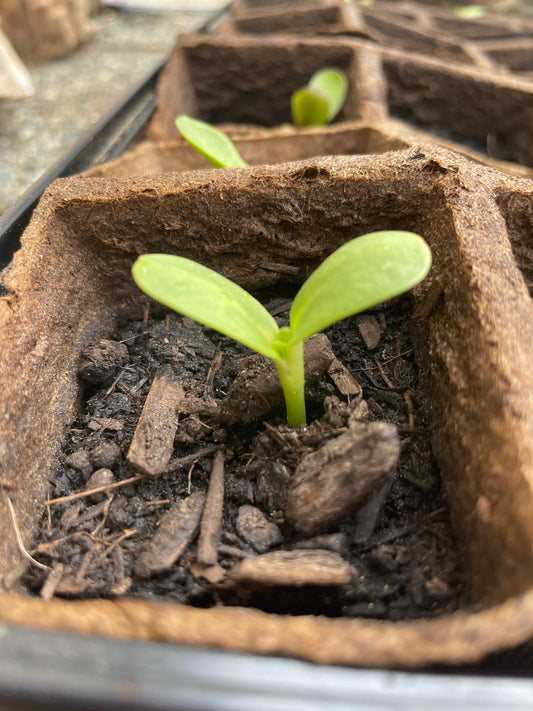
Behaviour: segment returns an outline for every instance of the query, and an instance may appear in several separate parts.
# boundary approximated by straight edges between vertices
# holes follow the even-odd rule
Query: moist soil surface
[[[329,355],[307,382],[308,425],[295,431],[283,423],[283,406],[277,382],[265,360],[233,341],[186,318],[151,304],[140,319],[121,327],[112,339],[95,344],[82,355],[79,372],[81,390],[79,414],[64,438],[63,451],[50,477],[49,502],[31,552],[44,568],[29,565],[20,579],[31,594],[72,598],[131,596],[208,608],[219,605],[245,605],[283,614],[316,614],[396,620],[438,616],[469,604],[468,593],[449,522],[446,499],[431,451],[428,400],[420,388],[409,336],[411,301],[407,296],[329,328],[318,353]],[[280,325],[287,325],[290,290],[285,298],[261,297]],[[359,465],[353,466],[352,448],[362,453]]]

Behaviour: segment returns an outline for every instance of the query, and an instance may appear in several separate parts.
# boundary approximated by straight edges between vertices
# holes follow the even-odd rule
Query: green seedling
[[[469,5],[467,6],[460,6],[454,7],[453,12],[455,16],[461,19],[468,20],[473,20],[481,18],[486,15],[486,10],[483,6],[477,5]]]
[[[288,424],[296,428],[305,423],[303,341],[341,320],[402,293],[419,283],[426,276],[431,264],[431,253],[423,239],[414,233],[401,231],[381,231],[364,235],[348,242],[331,254],[304,283],[296,295],[290,311],[290,326],[280,328],[267,310],[251,295],[233,282],[199,263],[182,257],[163,254],[150,254],[139,256],[131,271],[136,284],[151,297],[176,311],[228,336],[272,360],[277,368],[285,398]]]
[[[294,124],[299,127],[308,126],[322,126],[332,121],[342,108],[346,98],[348,83],[345,74],[337,69],[323,69],[314,74],[306,87],[293,93],[291,99],[292,119]]]
[[[175,121],[176,126],[186,141],[201,154],[214,166],[218,168],[233,167],[244,167],[248,165],[240,155],[232,141],[221,131],[208,123],[182,114]]]

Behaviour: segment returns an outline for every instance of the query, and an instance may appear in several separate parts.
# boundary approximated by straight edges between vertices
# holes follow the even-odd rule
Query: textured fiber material
[[[422,145],[434,144],[452,150],[480,163],[523,177],[533,176],[533,169],[516,164],[493,160],[453,142],[439,139],[429,133],[411,128],[402,122],[390,118],[380,121],[346,121],[326,127],[298,128],[287,125],[271,129],[244,127],[233,124],[219,126],[233,141],[244,158],[250,165],[272,164],[321,156],[374,154]],[[132,148],[115,160],[97,166],[84,174],[93,177],[129,177],[201,169],[205,169],[208,165],[205,159],[179,136],[172,139],[140,141]]]
[[[396,49],[387,49],[360,39],[304,39],[291,36],[222,36],[213,38],[197,35],[182,35],[169,58],[158,85],[158,106],[148,129],[148,137],[154,139],[172,138],[177,134],[173,119],[182,112],[215,123],[253,124],[271,127],[290,122],[290,98],[292,91],[306,84],[313,73],[326,66],[334,66],[346,72],[349,83],[348,96],[339,120],[379,122],[391,117],[480,151],[490,150],[491,157],[533,167],[533,83],[525,79]]]
[[[80,178],[60,180],[46,192],[5,280],[8,295],[0,301],[0,450],[3,483],[8,485],[0,504],[0,570],[6,592],[0,596],[0,621],[133,639],[151,639],[268,654],[295,656],[323,663],[415,667],[437,662],[465,663],[533,636],[533,306],[529,292],[533,270],[530,224],[533,201],[533,184],[475,165],[443,150],[421,148],[379,156],[330,158],[231,170],[210,170],[125,180]],[[6,587],[6,574],[21,558],[4,496],[12,498],[22,538],[29,545],[46,497],[48,475],[63,432],[75,410],[77,396],[76,365],[86,344],[109,334],[118,319],[144,302],[129,273],[135,256],[146,251],[174,252],[200,261],[251,289],[277,282],[287,265],[300,265],[299,282],[327,255],[353,236],[377,229],[405,229],[420,232],[431,246],[435,266],[415,294],[414,344],[434,418],[434,450],[447,487],[458,544],[470,571],[476,609],[429,621],[385,625],[371,621],[276,616],[239,608],[202,610],[136,600],[44,601],[17,596]]]
[[[343,35],[370,39],[385,47],[393,47],[435,56],[444,59],[496,70],[508,69],[527,72],[533,71],[533,21],[524,18],[491,14],[475,20],[459,18],[450,10],[411,2],[389,2],[385,0],[376,0],[368,6],[336,0],[318,0],[306,5],[287,3],[275,5],[268,3],[250,5],[244,0],[236,0],[232,5],[232,15],[222,26],[220,31],[250,34],[285,33],[313,36],[328,36]]]

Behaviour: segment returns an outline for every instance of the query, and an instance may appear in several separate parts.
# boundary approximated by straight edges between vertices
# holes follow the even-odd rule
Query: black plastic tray
[[[367,670],[357,670],[315,665],[288,659],[231,654],[218,651],[152,643],[129,642],[20,628],[0,626],[0,711],[35,710],[73,711],[82,709],[152,711],[267,711],[353,711],[450,711],[528,711],[533,708],[533,644],[489,658],[481,665],[459,668],[434,669],[422,672]],[[73,145],[71,149],[22,195],[20,199],[0,218],[0,269],[8,264],[43,192],[54,179],[75,174],[120,155],[145,126],[155,106],[155,86],[163,61],[106,115]],[[208,31],[223,17],[224,11],[212,17],[202,30]]]
[[[152,643],[138,643],[13,628],[0,630],[0,711],[36,710],[75,711],[94,709],[109,711],[420,711],[525,711],[533,707],[533,680],[473,676],[346,669],[272,657],[260,657]]]

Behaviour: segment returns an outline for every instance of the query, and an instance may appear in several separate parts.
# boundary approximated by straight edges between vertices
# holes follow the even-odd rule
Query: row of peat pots
[[[420,7],[376,2],[369,8],[346,3],[300,4],[291,11],[237,6],[222,33],[181,36],[159,80],[157,107],[144,139],[126,155],[83,176],[58,180],[44,194],[3,281],[7,294],[0,300],[1,622],[137,640],[154,640],[355,666],[418,668],[437,663],[463,664],[526,641],[533,636],[533,328],[531,228],[533,213],[533,81],[496,65],[489,49],[518,31],[516,19],[484,20],[486,36],[457,39],[456,18],[434,9],[431,22],[421,23]],[[175,253],[203,263],[259,295],[281,320],[296,288],[328,254],[353,237],[379,230],[411,230],[425,237],[434,261],[428,277],[410,293],[327,331],[326,364],[309,381],[308,401],[316,421],[297,433],[280,423],[279,394],[265,365],[189,319],[161,314],[132,283],[131,266],[145,252]],[[290,94],[320,68],[342,68],[350,85],[341,118],[327,128],[290,128]],[[224,125],[251,167],[215,170],[177,136],[173,119],[181,113]],[[314,528],[286,519],[292,476],[316,462],[309,493],[327,510],[329,495],[351,501],[363,475],[376,481],[332,523]],[[226,490],[214,561],[199,560],[196,532],[213,523],[203,506],[217,448],[225,454]],[[397,469],[378,463],[381,441],[363,463],[355,449],[367,447],[378,422],[402,444]],[[288,26],[306,29],[305,12],[324,13],[323,36],[250,35],[251,18],[277,30],[296,13]],[[380,36],[432,35],[445,59],[379,44]],[[242,415],[228,416],[232,381],[248,367],[255,368]],[[523,46],[532,41],[531,27],[523,21]],[[357,431],[364,441],[346,445],[346,438]],[[145,454],[132,455],[132,437]]]

